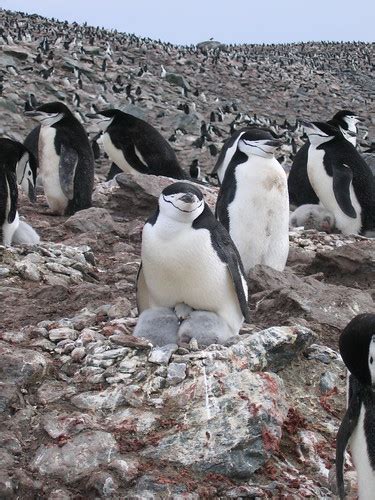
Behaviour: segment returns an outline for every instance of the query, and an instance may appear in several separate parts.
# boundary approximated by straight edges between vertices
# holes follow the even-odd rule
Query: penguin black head
[[[339,349],[344,362],[348,369],[358,380],[362,384],[368,386],[370,385],[375,386],[375,314],[366,313],[358,315],[346,326],[341,335],[339,341]]]
[[[266,158],[271,158],[274,154],[275,150],[281,145],[281,141],[273,136],[269,130],[265,129],[257,128],[253,128],[248,130],[242,134],[238,142],[238,149],[242,152],[249,156],[252,155],[260,156]]]
[[[97,126],[103,131],[107,129],[113,122],[116,117],[124,115],[125,116],[129,116],[121,111],[116,109],[107,109],[105,110],[99,111],[95,113],[87,113],[86,116],[91,119],[94,119]]]
[[[160,214],[169,219],[180,222],[193,222],[203,211],[205,205],[202,192],[198,188],[191,184],[183,182],[178,182],[170,185],[163,190],[159,198],[159,206]]]
[[[355,131],[357,123],[361,122],[362,120],[357,114],[352,111],[348,110],[342,110],[337,112],[329,122],[331,124],[343,128],[347,130]]]
[[[309,122],[301,121],[301,125],[303,126],[304,130],[308,137],[311,144],[315,146],[318,146],[335,138],[342,136],[338,128],[325,122]]]
[[[69,108],[60,101],[45,104],[38,107],[34,110],[25,112],[25,115],[36,119],[41,122],[41,125],[47,126],[51,126],[61,120],[65,117],[71,115]]]

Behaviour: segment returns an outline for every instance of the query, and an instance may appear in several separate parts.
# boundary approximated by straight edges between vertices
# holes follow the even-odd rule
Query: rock
[[[225,47],[225,45],[218,41],[213,40],[210,40],[206,41],[200,42],[196,45],[198,49],[206,51],[218,49],[224,49]]]
[[[337,375],[331,372],[324,372],[321,377],[319,383],[320,393],[325,394],[330,391],[333,390],[336,385],[337,385],[338,379]]]
[[[43,428],[53,439],[57,439],[61,436],[71,436],[80,432],[84,429],[95,427],[95,421],[93,417],[87,414],[80,413],[76,412],[64,413],[55,410],[44,415],[42,421]]]
[[[328,364],[332,362],[338,362],[343,364],[340,354],[332,349],[326,346],[315,344],[313,344],[305,350],[305,356],[310,360],[317,360],[325,364]]]
[[[68,484],[89,475],[96,469],[101,466],[107,466],[114,458],[118,451],[118,446],[116,441],[110,433],[102,431],[89,431],[81,433],[74,437],[61,447],[58,445],[41,445],[36,452],[34,458],[30,464],[31,469],[36,471],[43,476],[51,476],[59,478]]]
[[[12,475],[5,471],[0,471],[0,497],[5,500],[6,499],[10,499],[14,498],[15,490],[15,486],[14,481]]]
[[[25,260],[23,260],[23,261],[15,263],[15,268],[18,272],[24,279],[37,282],[41,280],[41,275],[39,270],[36,264],[33,263]]]
[[[0,279],[5,278],[7,278],[10,274],[10,269],[6,267],[0,266]]]
[[[92,474],[89,479],[86,486],[87,490],[93,489],[96,491],[100,498],[119,498],[119,493],[118,491],[119,485],[117,481],[109,472],[103,471],[97,471]]]
[[[178,384],[183,381],[186,377],[186,371],[187,365],[184,363],[170,363],[168,367],[167,378],[167,384],[173,386]]]
[[[180,87],[188,91],[190,91],[190,85],[182,75],[174,73],[166,73],[165,77],[164,77],[167,82]]]
[[[13,384],[19,386],[26,386],[41,381],[46,374],[50,364],[50,362],[46,355],[29,349],[17,348],[12,347],[4,342],[0,342],[0,377],[3,382]]]
[[[167,344],[167,345],[160,347],[156,347],[152,349],[149,355],[148,360],[150,363],[160,364],[164,365],[168,364],[171,357],[173,353],[177,351],[178,347],[177,344]]]
[[[52,329],[50,330],[48,335],[49,335],[50,340],[55,341],[65,340],[67,339],[72,340],[76,340],[78,337],[78,333],[73,329],[66,327],[61,327],[63,328],[58,328]]]
[[[329,251],[318,251],[307,272],[312,273],[323,272],[326,280],[330,283],[356,288],[360,287],[361,289],[374,288],[375,278],[375,246],[373,242],[369,240],[363,240],[350,244],[344,245]]]
[[[59,488],[59,489],[52,490],[48,497],[48,500],[70,500],[73,498],[69,491],[68,491],[65,489]]]
[[[129,483],[135,479],[139,475],[140,463],[135,459],[131,459],[127,457],[123,457],[118,459],[114,460],[109,464],[109,468],[113,470],[118,474],[121,479],[125,484]]]
[[[66,383],[67,382],[51,380],[53,381],[46,381],[38,388],[37,393],[39,402],[44,405],[57,401],[62,398],[69,398],[74,395],[77,391],[75,387]]]
[[[71,400],[72,404],[82,409],[93,410],[112,410],[112,411],[121,405],[126,401],[126,389],[120,385],[116,385],[118,386],[110,387],[106,390],[100,391],[84,392],[72,397]]]
[[[249,478],[269,457],[278,446],[281,435],[281,425],[287,413],[287,404],[282,380],[275,374],[263,372],[253,373],[249,370],[233,371],[224,363],[207,360],[205,366],[196,366],[190,378],[173,387],[163,390],[163,399],[169,401],[170,408],[174,407],[175,411],[168,414],[169,419],[181,418],[184,426],[173,431],[169,430],[159,433],[157,441],[140,452],[142,456],[156,460],[168,461],[178,467],[191,467],[196,470],[218,473],[237,478]],[[178,407],[181,413],[175,412]]]
[[[105,208],[91,207],[91,208],[79,211],[66,220],[64,224],[67,227],[82,233],[91,232],[109,233],[115,231],[115,224],[109,212]]]
[[[327,284],[323,283],[312,277],[301,278],[293,274],[288,270],[282,273],[266,266],[256,266],[249,274],[249,282],[252,290],[265,292],[264,296],[258,292],[256,305],[258,320],[272,318],[272,322],[280,322],[280,316],[285,315],[286,318],[291,316],[304,318],[320,325],[320,328],[329,330],[333,327],[341,331],[354,316],[362,312],[375,312],[375,306],[371,296],[366,292],[352,288]],[[267,301],[263,300],[267,296]]]
[[[121,297],[123,298],[118,299],[116,303],[117,304],[115,304],[109,308],[108,313],[107,313],[109,318],[113,319],[114,318],[119,318],[126,317],[130,314],[131,308],[131,304],[129,300],[125,297]]]

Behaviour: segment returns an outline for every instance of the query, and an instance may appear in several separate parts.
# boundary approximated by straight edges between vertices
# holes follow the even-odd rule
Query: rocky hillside
[[[245,324],[237,341],[201,350],[195,343],[158,349],[131,335],[137,320],[135,304],[135,282],[140,256],[141,231],[145,219],[155,207],[158,194],[171,180],[150,176],[134,179],[122,174],[117,181],[102,182],[110,161],[102,157],[98,165],[93,207],[69,218],[48,216],[42,193],[34,206],[21,194],[20,211],[40,234],[43,242],[35,247],[0,248],[0,296],[2,307],[0,327],[0,497],[9,498],[61,500],[87,498],[334,498],[335,437],[345,406],[345,369],[337,350],[337,336],[350,319],[360,312],[375,312],[375,249],[373,240],[299,229],[291,232],[289,262],[283,274],[258,265],[249,275],[251,324]],[[62,98],[83,120],[90,107],[118,106],[143,116],[170,138],[185,168],[195,157],[209,172],[215,161],[214,156],[234,123],[259,122],[271,125],[285,136],[285,156],[293,153],[293,143],[302,141],[294,120],[303,113],[304,118],[330,117],[338,108],[352,108],[366,120],[360,134],[370,133],[363,143],[370,144],[375,125],[371,79],[373,48],[370,44],[320,44],[225,47],[221,50],[176,47],[117,33],[1,11],[1,134],[22,140],[34,124],[21,113],[30,93],[40,102]],[[355,474],[349,459],[345,475],[351,498],[356,496]],[[218,189],[204,188],[207,203],[214,205]],[[170,75],[161,78],[161,64]]]

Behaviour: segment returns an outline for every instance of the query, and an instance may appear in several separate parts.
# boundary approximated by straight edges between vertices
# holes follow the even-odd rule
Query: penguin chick
[[[133,333],[134,336],[144,338],[150,341],[155,346],[163,346],[169,344],[176,344],[178,339],[177,333],[179,326],[179,322],[177,317],[171,308],[165,307],[158,307],[153,309],[147,309],[140,314],[138,321]]]
[[[315,229],[319,231],[323,231],[329,233],[333,232],[335,225],[335,219],[333,214],[323,206],[312,204],[306,204],[298,207],[290,216],[290,228],[304,226],[304,229]]]
[[[193,337],[197,340],[199,347],[207,346],[213,344],[223,344],[230,338],[234,336],[232,332],[225,321],[219,316],[216,313],[207,311],[192,311],[188,318],[183,321],[178,331],[178,344],[185,343],[189,343]]]
[[[40,243],[40,237],[34,229],[28,224],[24,220],[19,220],[19,224],[18,227],[13,235],[12,241],[12,245],[36,245]]]

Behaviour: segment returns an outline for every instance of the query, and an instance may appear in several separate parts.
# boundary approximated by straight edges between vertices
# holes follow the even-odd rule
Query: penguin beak
[[[85,116],[90,119],[100,119],[101,117],[101,115],[97,113],[86,113],[86,115]]]
[[[44,113],[35,110],[31,110],[29,111],[25,111],[24,114],[29,117],[35,118],[40,117],[44,115]]]
[[[275,148],[277,148],[281,146],[282,144],[282,140],[276,139],[272,139],[274,140],[269,140],[264,142],[264,145],[269,146]]]
[[[303,126],[304,130],[307,135],[314,134],[320,135],[321,136],[325,136],[326,134],[317,127],[311,122],[305,121],[300,121],[301,125]]]
[[[28,182],[28,196],[31,202],[34,203],[36,202],[36,191],[35,187],[31,181],[29,179]]]

